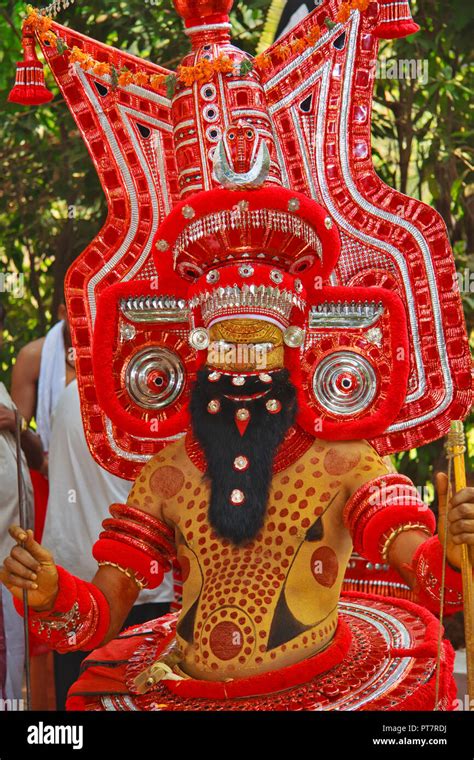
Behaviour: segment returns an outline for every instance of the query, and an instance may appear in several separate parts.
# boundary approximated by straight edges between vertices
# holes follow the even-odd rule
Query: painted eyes
[[[249,129],[245,131],[245,135],[248,140],[252,140],[255,138],[255,134],[253,130]],[[228,137],[229,141],[234,141],[236,138],[236,133],[232,131],[228,133],[227,137]]]

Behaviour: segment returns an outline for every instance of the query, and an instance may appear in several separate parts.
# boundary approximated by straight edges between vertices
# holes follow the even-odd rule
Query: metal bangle
[[[138,577],[135,573],[127,568],[122,567],[118,564],[111,561],[99,561],[98,564],[99,567],[104,566],[110,566],[118,570],[128,577],[131,580],[136,583],[140,591],[144,589],[147,585],[146,579]]]

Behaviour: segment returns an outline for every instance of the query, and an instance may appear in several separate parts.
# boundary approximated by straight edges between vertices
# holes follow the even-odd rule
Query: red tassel
[[[17,103],[23,105],[39,105],[51,101],[53,97],[53,93],[49,91],[45,85],[45,80],[43,67],[36,54],[34,35],[31,30],[23,30],[23,61],[17,63],[16,78],[15,83],[8,97],[9,102]]]
[[[384,39],[393,39],[405,37],[419,31],[420,27],[414,21],[411,15],[408,0],[379,0],[379,15],[377,24],[373,31],[374,36]]]

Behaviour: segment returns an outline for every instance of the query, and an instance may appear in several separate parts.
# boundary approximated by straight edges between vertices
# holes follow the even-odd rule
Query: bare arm
[[[28,429],[21,432],[21,446],[25,454],[28,466],[34,469],[40,469],[43,462],[44,454],[40,437],[33,431]],[[14,410],[4,405],[0,404],[0,430],[7,430],[15,436],[16,430],[16,418]]]
[[[25,346],[19,353],[12,372],[12,378],[11,397],[23,418],[29,423],[35,414],[37,399],[37,387],[41,358],[41,352],[44,342],[44,337]],[[44,462],[44,453],[40,437],[33,430],[26,430],[21,433],[21,445],[26,457],[28,466],[36,470],[40,470]],[[13,412],[9,428],[13,433],[15,429],[15,418]]]
[[[21,349],[19,353],[12,373],[11,396],[20,413],[29,423],[34,415],[36,410],[37,398],[37,384],[39,377],[41,358],[41,353],[44,342],[44,337],[28,344]]]

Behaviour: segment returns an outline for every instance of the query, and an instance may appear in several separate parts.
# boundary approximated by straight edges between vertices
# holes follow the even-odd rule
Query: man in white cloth
[[[101,523],[107,517],[109,505],[115,502],[125,503],[133,483],[110,474],[97,464],[88,449],[82,422],[77,381],[73,380],[66,387],[60,396],[53,414],[49,447],[49,472],[50,492],[43,538],[43,542],[53,553],[58,563],[71,572],[90,582],[97,571],[97,565],[92,555],[92,547],[101,531]],[[172,573],[168,573],[163,583],[157,590],[143,590],[125,623],[127,627],[167,613],[173,597]],[[87,653],[81,652],[72,652],[64,655],[54,653],[55,665],[56,699],[58,709],[64,709],[68,687],[78,678],[80,665]]]

